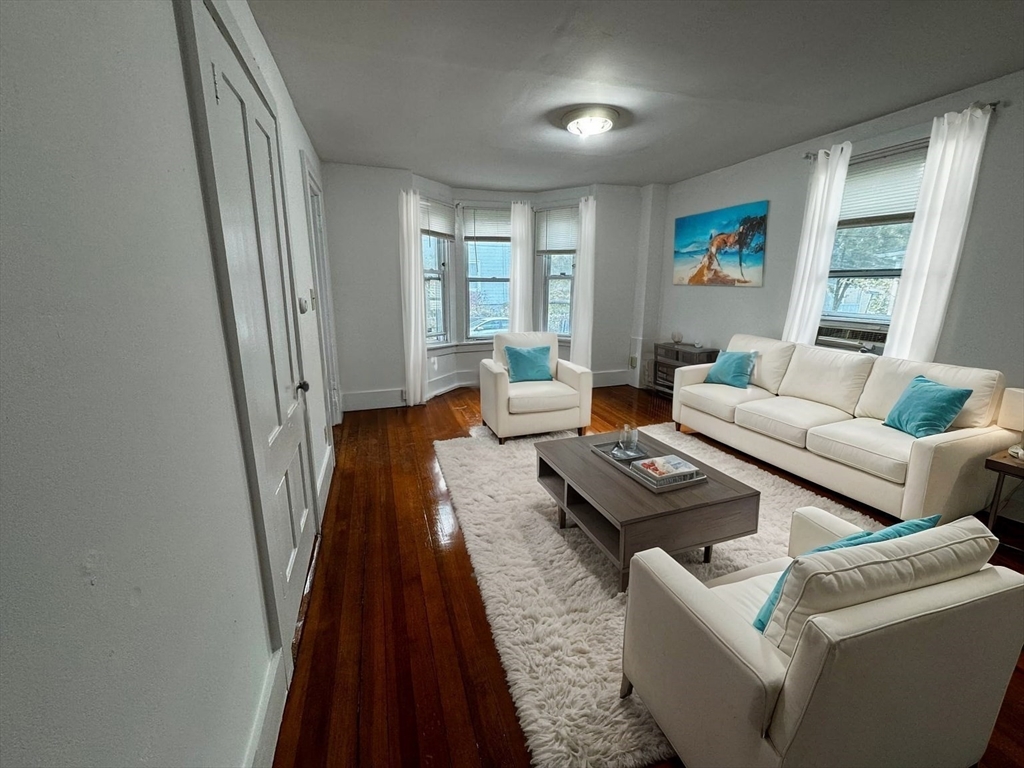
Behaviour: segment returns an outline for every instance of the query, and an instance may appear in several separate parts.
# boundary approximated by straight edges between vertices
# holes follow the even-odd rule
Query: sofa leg
[[[626,698],[630,696],[633,691],[633,685],[623,673],[620,689],[620,698]]]
[[[578,436],[583,436],[585,432],[585,427],[579,427],[578,426],[577,431]]]
[[[681,431],[682,425],[680,422],[673,421],[674,425],[676,431]]]
[[[505,442],[506,438],[502,437],[498,437],[498,441],[500,446],[505,444]]]

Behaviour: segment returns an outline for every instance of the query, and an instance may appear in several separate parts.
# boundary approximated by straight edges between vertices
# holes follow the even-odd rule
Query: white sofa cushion
[[[548,362],[550,375],[555,376],[558,359],[558,334],[547,332],[510,332],[508,333],[496,333],[493,337],[493,359],[506,368],[508,368],[508,361],[504,346],[510,346],[522,348],[533,348],[543,346],[549,346]]]
[[[712,587],[711,590],[732,608],[746,621],[752,624],[756,618],[758,613],[776,584],[784,568],[779,571],[755,575],[748,578]]]
[[[773,398],[772,394],[765,390],[755,386],[749,386],[745,389],[718,384],[701,383],[687,386],[679,389],[679,401],[684,405],[709,414],[730,423],[734,422],[734,414],[737,405],[755,400]]]
[[[509,400],[509,412],[514,414],[519,413],[531,413],[557,411],[578,407],[580,403],[580,395],[575,389],[559,381],[522,381],[508,384]]]
[[[883,426],[881,420],[858,418],[850,420],[811,428],[807,434],[806,447],[811,452],[900,484],[905,483],[911,450],[916,438],[893,428]]]
[[[883,357],[877,359],[866,382],[854,414],[859,417],[885,419],[892,407],[914,377],[920,375],[947,386],[972,389],[972,394],[952,424],[952,428],[989,426],[995,419],[1005,384],[1004,375],[999,371],[932,363],[917,362],[894,358]]]
[[[764,636],[786,654],[792,655],[805,622],[812,616],[955,579],[980,570],[995,551],[998,541],[984,525],[974,517],[966,517],[949,524],[888,541],[851,547],[797,557],[789,569],[777,604],[765,629]]]
[[[802,345],[797,345],[778,392],[781,395],[806,399],[832,406],[848,413],[853,414],[875,360],[874,356]]]
[[[795,348],[796,343],[745,334],[735,334],[728,344],[727,351],[757,351],[754,369],[752,373],[750,383],[773,394],[777,394]]]
[[[809,400],[784,396],[779,396],[774,398],[759,400],[742,404],[736,407],[734,417],[736,424],[802,448],[806,447],[806,436],[809,428],[849,420],[853,417],[838,408]]]

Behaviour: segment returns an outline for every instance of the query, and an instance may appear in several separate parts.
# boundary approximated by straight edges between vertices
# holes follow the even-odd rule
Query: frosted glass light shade
[[[584,137],[603,133],[612,129],[615,121],[619,116],[618,112],[610,107],[598,106],[590,106],[572,110],[563,116],[563,126],[571,133]]]

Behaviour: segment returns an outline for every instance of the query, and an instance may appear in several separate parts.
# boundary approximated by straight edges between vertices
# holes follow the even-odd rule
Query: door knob
[[[297,389],[301,390],[304,392],[308,392],[310,388],[309,382],[302,380],[297,385]]]

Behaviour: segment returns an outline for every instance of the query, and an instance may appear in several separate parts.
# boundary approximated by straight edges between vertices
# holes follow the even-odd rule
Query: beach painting
[[[768,201],[764,200],[675,219],[673,285],[707,285],[749,287],[763,286],[763,275]]]

